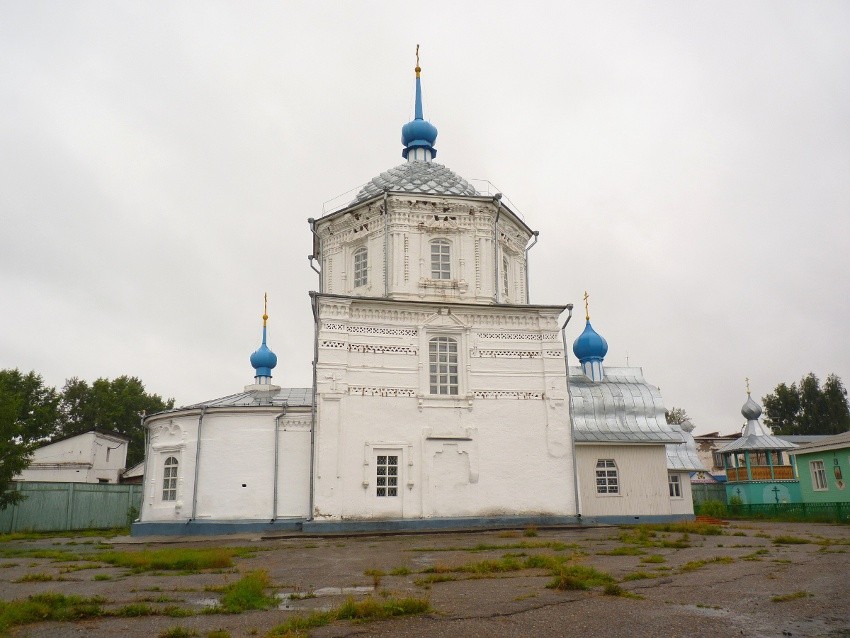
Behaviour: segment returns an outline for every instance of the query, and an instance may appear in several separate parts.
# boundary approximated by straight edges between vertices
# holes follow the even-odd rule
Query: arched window
[[[366,247],[359,247],[354,253],[354,287],[366,285],[368,281],[368,253]]]
[[[170,456],[164,462],[162,501],[175,501],[177,493],[177,483],[178,461],[174,456]]]
[[[434,337],[429,340],[429,365],[430,393],[437,395],[458,395],[459,391],[458,370],[458,351],[457,342],[454,338],[442,337]]]
[[[446,280],[451,279],[451,245],[449,241],[445,239],[436,239],[431,242],[431,279]]]
[[[614,459],[598,459],[596,466],[596,488],[598,494],[619,495],[619,490],[618,471]]]

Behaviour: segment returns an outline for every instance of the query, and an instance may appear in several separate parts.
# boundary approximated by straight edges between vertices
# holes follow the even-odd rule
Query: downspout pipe
[[[527,246],[524,251],[525,255],[525,284],[526,300],[526,304],[530,304],[529,275],[529,265],[528,254],[532,247],[537,243],[539,235],[539,231],[533,231],[533,240],[530,245]]]
[[[564,350],[564,356],[569,418],[570,420],[571,445],[572,449],[573,473],[574,497],[575,501],[577,518],[581,521],[581,509],[579,493],[576,451],[575,433],[573,413],[573,405],[570,387],[568,356],[568,350],[565,330],[572,317],[573,305],[569,303],[566,307],[569,313],[567,318],[562,326],[561,331]]]
[[[498,233],[497,226],[500,216],[502,208],[501,200],[502,198],[502,193],[496,193],[493,198],[493,203],[497,205],[497,211],[493,225],[493,240],[494,262],[494,303],[499,304],[499,262],[498,239]]]
[[[196,520],[197,508],[198,485],[201,450],[202,426],[207,406],[204,406],[201,410],[198,423],[196,450],[194,474],[192,509],[191,516],[188,522]]]
[[[324,288],[321,270],[315,265],[314,261],[318,261],[318,258],[315,252],[315,247],[318,243],[319,251],[318,250],[320,256],[322,254],[321,245],[322,241],[316,230],[316,220],[311,217],[307,220],[314,238],[314,253],[308,256],[311,269],[319,275],[319,291],[323,292]]]
[[[278,495],[279,473],[279,435],[280,421],[286,414],[287,404],[284,403],[281,413],[275,417],[275,426],[274,431],[275,435],[274,456],[274,478],[273,501],[273,509],[271,523],[274,523],[278,516]]]
[[[144,410],[140,414],[140,424],[144,431],[144,437],[145,441],[144,446],[143,469],[142,484],[142,489],[141,500],[139,510],[138,520],[141,521],[142,517],[142,512],[144,507],[145,497],[145,492],[147,488],[149,448],[150,441],[149,438],[149,430],[145,423],[146,414]]]
[[[389,241],[388,240],[389,219],[388,208],[388,193],[385,189],[383,199],[384,225],[384,271],[383,275],[384,279],[384,297],[388,297],[388,285],[389,281],[388,266],[389,261],[388,254]]]
[[[314,503],[315,465],[315,449],[317,405],[317,373],[318,351],[318,333],[319,327],[318,304],[318,296],[314,291],[310,291],[312,309],[314,320],[314,342],[312,386],[311,418],[310,439],[310,468],[309,491],[309,511],[307,521],[313,521]]]

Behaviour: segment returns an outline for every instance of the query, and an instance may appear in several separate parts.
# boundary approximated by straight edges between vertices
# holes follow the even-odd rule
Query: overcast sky
[[[425,117],[439,128],[437,160],[467,179],[490,179],[541,236],[530,256],[531,302],[576,304],[570,341],[583,329],[581,295],[590,290],[592,324],[609,341],[608,365],[639,365],[670,406],[685,407],[701,433],[738,429],[748,375],[756,399],[812,370],[822,378],[833,371],[850,383],[850,2],[457,2],[49,2],[1,0],[0,19],[0,367],[36,371],[58,388],[68,379],[138,375],[149,390],[185,404],[237,392],[254,377],[247,357],[259,345],[263,292],[270,293],[270,345],[279,357],[274,382],[288,386],[310,386],[313,328],[308,291],[319,286],[306,258],[312,247],[306,218],[322,216],[323,204],[401,162],[400,127],[413,116],[414,45],[421,44]]]

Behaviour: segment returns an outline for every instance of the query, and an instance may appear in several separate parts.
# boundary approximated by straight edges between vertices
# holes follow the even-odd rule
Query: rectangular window
[[[616,465],[613,459],[598,459],[596,466],[596,488],[598,494],[619,494],[619,490],[618,473]]]
[[[376,458],[376,497],[394,497],[398,496],[398,455],[378,455]]]
[[[669,493],[671,498],[680,498],[682,497],[680,480],[680,476],[676,474],[669,474],[668,477]]]
[[[813,489],[816,491],[824,491],[828,489],[825,470],[823,461],[820,460],[816,461],[810,461],[810,467],[812,478]]]
[[[434,337],[429,340],[429,367],[430,393],[438,395],[458,395],[459,391],[458,362],[458,355],[457,340],[447,337]]]
[[[361,247],[356,250],[354,254],[354,287],[366,285],[368,281],[368,277],[367,273],[368,269],[368,253],[366,247]]]
[[[177,492],[177,480],[178,462],[176,458],[172,456],[167,458],[164,465],[162,499],[164,501],[175,501]]]
[[[446,280],[451,279],[451,268],[450,263],[451,259],[450,250],[450,244],[448,240],[438,239],[431,242],[431,275],[432,279]]]
[[[712,459],[713,467],[722,468],[724,467],[723,455],[718,452],[712,452]]]

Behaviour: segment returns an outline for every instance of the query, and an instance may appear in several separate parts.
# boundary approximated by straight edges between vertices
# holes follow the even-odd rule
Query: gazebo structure
[[[787,453],[798,446],[773,435],[770,429],[760,423],[761,407],[753,401],[748,390],[748,398],[741,411],[747,421],[741,437],[729,442],[718,450],[722,457],[727,478],[726,489],[727,501],[735,497],[745,504],[764,504],[801,502],[799,482],[795,465]]]

